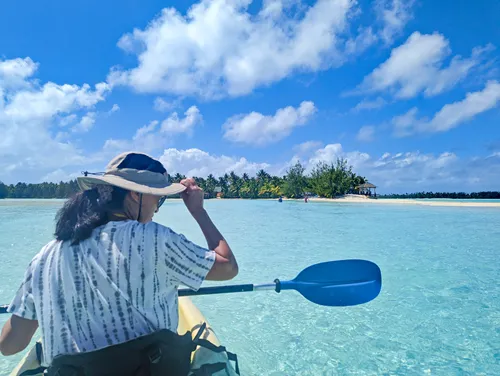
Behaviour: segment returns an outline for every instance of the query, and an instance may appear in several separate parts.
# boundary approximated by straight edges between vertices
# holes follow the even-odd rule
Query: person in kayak
[[[77,179],[82,191],[67,200],[56,216],[55,239],[45,245],[29,264],[23,281],[8,310],[12,315],[3,327],[0,339],[0,350],[3,355],[16,354],[27,347],[39,326],[42,332],[43,364],[48,366],[57,355],[83,353],[123,343],[165,329],[176,333],[178,322],[178,286],[182,284],[196,291],[204,280],[230,280],[238,274],[238,267],[235,257],[228,244],[212,221],[203,206],[204,193],[191,178],[177,183],[169,182],[166,169],[160,162],[143,153],[129,152],[118,155],[108,165],[105,173],[86,173]],[[178,194],[206,237],[208,248],[201,247],[165,226],[152,221],[167,196]]]

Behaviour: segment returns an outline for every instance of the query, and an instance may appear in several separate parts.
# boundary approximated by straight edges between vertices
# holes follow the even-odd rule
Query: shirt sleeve
[[[215,252],[194,243],[187,239],[184,235],[176,233],[169,228],[164,226],[158,225],[158,229],[161,234],[162,248],[165,258],[164,263],[167,269],[167,274],[169,278],[178,283],[186,286],[194,290],[198,290],[204,280],[214,264],[216,256]]]
[[[7,312],[20,317],[32,320],[36,320],[37,316],[35,306],[33,292],[33,274],[34,272],[35,258],[30,264],[25,272],[24,279],[16,294],[7,309]]]

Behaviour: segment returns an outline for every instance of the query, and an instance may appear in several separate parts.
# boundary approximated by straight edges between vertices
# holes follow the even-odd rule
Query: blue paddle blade
[[[377,297],[381,289],[381,272],[379,267],[375,263],[364,260],[341,260],[321,263],[313,265],[303,270],[294,280],[281,282],[281,290],[287,290],[292,289],[297,291],[310,301],[317,304],[327,306],[349,306],[361,304],[368,302]]]

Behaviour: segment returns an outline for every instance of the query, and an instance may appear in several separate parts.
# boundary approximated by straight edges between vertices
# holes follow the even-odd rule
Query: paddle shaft
[[[235,293],[240,292],[247,292],[263,290],[269,290],[276,289],[276,283],[271,283],[269,284],[259,284],[261,285],[247,284],[235,285],[221,286],[205,287],[201,288],[196,291],[189,289],[179,289],[177,294],[181,297],[186,296],[207,295],[216,294]]]
[[[245,284],[235,285],[221,286],[205,287],[201,288],[196,291],[189,289],[179,289],[177,294],[181,297],[186,296],[207,295],[246,292],[265,290],[276,290],[276,283],[270,283],[268,284],[260,284],[256,285],[252,284]],[[7,313],[8,305],[0,306],[0,314]]]

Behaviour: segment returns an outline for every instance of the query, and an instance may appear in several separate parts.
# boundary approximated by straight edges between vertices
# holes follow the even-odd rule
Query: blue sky
[[[17,1],[0,5],[0,94],[0,180],[9,183],[69,180],[85,169],[101,171],[113,155],[134,148],[160,158],[169,171],[198,176],[220,175],[233,170],[252,174],[261,168],[281,175],[298,159],[310,170],[318,162],[343,157],[384,192],[432,190],[498,190],[500,185],[500,30],[497,25],[500,3],[491,1],[412,1],[394,0],[360,1],[338,0],[300,1],[296,0],[171,2],[147,1],[104,2],[91,0],[84,3],[54,0],[48,3]]]

